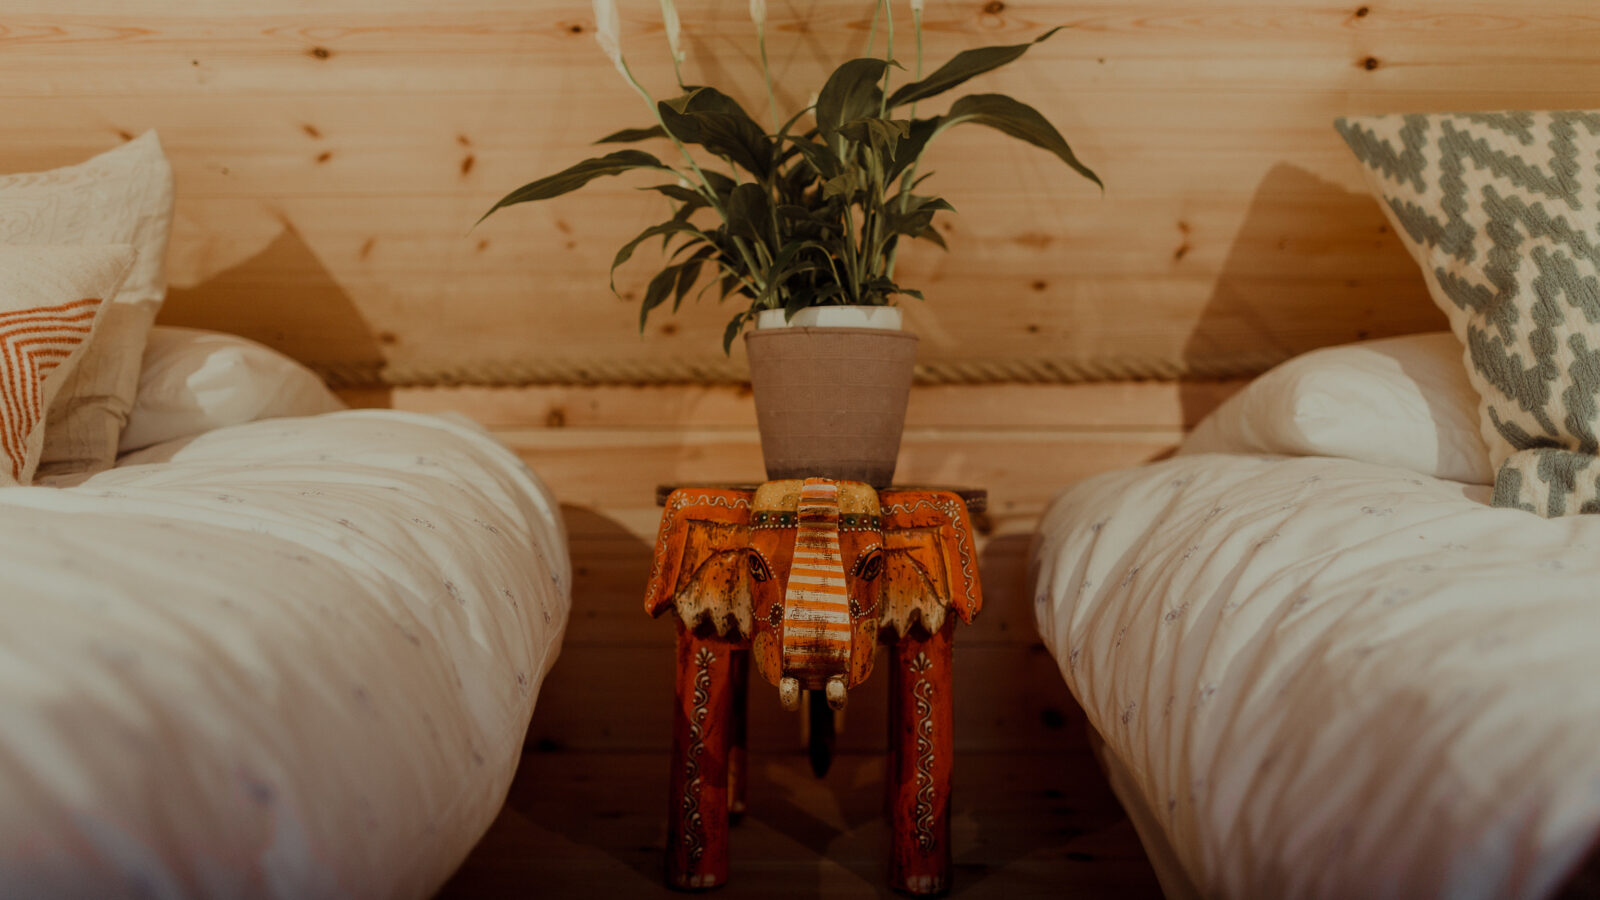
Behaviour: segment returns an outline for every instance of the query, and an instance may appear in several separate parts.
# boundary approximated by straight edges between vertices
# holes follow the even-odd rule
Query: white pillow
[[[165,295],[165,259],[173,209],[173,172],[153,131],[78,164],[42,172],[0,175],[0,244],[21,245],[64,244],[131,244],[138,255],[115,297],[109,301],[94,337],[48,411],[39,474],[92,473],[110,467],[138,384],[138,369],[146,337]]]
[[[197,435],[220,427],[276,417],[314,415],[346,408],[316,375],[299,363],[261,344],[236,336],[186,328],[158,326],[151,330],[145,349],[136,398],[118,448],[123,454],[169,440]]]
[[[1182,444],[1179,454],[1234,452],[1340,457],[1402,468],[1422,474],[1472,484],[1493,484],[1494,472],[1479,428],[1478,395],[1467,379],[1462,344],[1448,331],[1384,339],[1311,351],[1265,373],[1203,420]]]

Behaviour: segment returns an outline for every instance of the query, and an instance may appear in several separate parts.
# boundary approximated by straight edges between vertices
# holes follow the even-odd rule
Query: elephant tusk
[[[798,680],[791,676],[786,676],[780,679],[778,686],[780,700],[784,709],[791,712],[799,710],[801,693]]]
[[[831,709],[835,711],[842,710],[846,704],[846,686],[843,676],[835,675],[828,679],[825,690],[828,704]]]

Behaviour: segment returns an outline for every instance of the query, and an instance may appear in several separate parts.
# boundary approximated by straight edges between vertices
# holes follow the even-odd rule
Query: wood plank
[[[581,198],[507,212],[468,236],[468,226],[503,191],[589,154],[592,138],[648,116],[592,42],[589,6],[579,0],[467,0],[444,11],[416,0],[254,3],[247,0],[97,0],[72,5],[16,0],[0,29],[0,171],[33,170],[77,161],[149,126],[161,129],[181,185],[167,322],[240,331],[335,373],[385,364],[407,377],[487,378],[537,365],[568,372],[604,360],[660,366],[672,360],[727,379],[742,371],[717,353],[724,312],[706,304],[633,340],[635,307],[607,296],[604,273],[615,247],[652,218],[627,179],[592,185]],[[1032,50],[1021,64],[985,77],[981,89],[1010,92],[1041,107],[1107,181],[1104,196],[1045,155],[982,130],[952,131],[931,151],[926,168],[963,213],[949,220],[952,253],[907,252],[902,273],[931,297],[908,308],[927,362],[982,367],[1012,362],[1084,365],[1111,376],[1166,371],[1252,372],[1313,346],[1440,327],[1441,320],[1329,122],[1342,113],[1600,105],[1600,14],[1589,0],[1550,0],[1514,9],[1490,0],[1408,0],[1358,7],[1293,0],[1245,0],[1222,7],[1171,0],[1067,4],[1051,0],[1018,0],[998,6],[936,2],[928,8],[927,53],[934,59],[981,44],[1022,40],[1061,22],[1074,27]],[[771,10],[780,103],[796,107],[827,67],[858,52],[873,6],[861,0],[821,0]],[[748,22],[710,0],[684,0],[690,79],[757,86]],[[628,5],[623,40],[648,84],[671,83],[655,6]],[[636,295],[649,270],[644,261],[622,273],[621,290]],[[760,89],[744,94],[760,115]]]
[[[354,390],[340,392],[347,403],[429,413],[458,411],[491,428],[644,429],[663,428],[748,430],[755,419],[753,400],[748,389],[730,386],[669,385],[647,386],[487,388],[477,387],[402,389],[380,392]],[[1242,381],[1179,383],[1165,382],[1114,382],[1074,385],[917,386],[911,392],[906,422],[910,429],[1113,430],[1170,430],[1191,427],[1244,385]]]
[[[414,207],[391,200],[355,208],[387,224],[371,228],[333,201],[278,200],[182,206],[174,247],[174,285],[162,317],[164,322],[234,331],[311,362],[372,361],[430,371],[516,371],[519,365],[570,373],[633,361],[743,373],[743,346],[736,343],[731,362],[719,352],[726,308],[707,303],[654,319],[647,338],[637,338],[637,307],[631,299],[613,299],[603,286],[611,249],[620,239],[578,224],[554,257],[539,258],[530,249],[553,242],[566,219],[555,217],[547,239],[462,234],[479,207],[452,200]],[[1114,216],[1127,224],[1127,251],[1094,238],[1077,245],[1075,236],[1096,231],[1087,220],[1065,236],[1046,223],[991,236],[969,218],[960,221],[959,259],[907,254],[907,268],[930,292],[930,301],[905,307],[926,364],[1040,359],[1098,363],[1173,361],[1202,367],[1259,358],[1258,369],[1315,346],[1443,327],[1414,266],[1382,223],[1376,206],[1362,198],[1365,211],[1329,235],[1327,224],[1301,232],[1273,200],[1261,220],[1241,211],[1240,225],[1191,225],[1182,208],[1158,233],[1135,214]],[[624,298],[635,297],[648,266],[626,268],[618,282]],[[447,220],[464,223],[447,237],[397,224]],[[1297,221],[1325,221],[1308,205]],[[1308,176],[1286,173],[1273,183],[1296,183]],[[995,297],[996,307],[962,300],[977,296]]]
[[[756,431],[598,430],[504,429],[494,432],[551,485],[563,505],[598,511],[617,520],[624,532],[654,537],[653,490],[657,483],[723,481],[761,481],[763,472]],[[1176,431],[1089,432],[1064,436],[1044,432],[946,431],[917,429],[905,433],[896,477],[906,483],[969,485],[989,490],[988,521],[996,533],[1026,533],[1054,493],[1087,475],[1138,464],[1169,452],[1182,434]]]
[[[634,361],[743,372],[743,346],[736,343],[731,362],[719,350],[726,309],[710,302],[654,319],[648,338],[637,338],[636,303],[608,295],[604,277],[618,234],[606,235],[597,223],[627,221],[627,213],[596,198],[594,220],[539,214],[508,219],[509,233],[464,233],[483,205],[457,199],[345,201],[283,198],[268,201],[200,200],[180,204],[172,261],[173,285],[162,321],[234,331],[311,362],[369,361],[436,371],[492,372],[496,367],[547,366],[570,372]],[[1366,197],[1341,205],[1350,215],[1323,214],[1312,201],[1286,207],[1277,190],[1321,181],[1286,170],[1264,187],[1258,198],[1227,202],[1234,212],[1209,214],[1210,202],[1191,198],[1104,208],[1113,238],[1101,239],[1094,219],[1080,219],[1063,233],[1043,208],[994,233],[969,216],[958,221],[957,256],[907,253],[907,269],[929,289],[930,300],[905,307],[926,363],[1029,359],[1101,362],[1169,360],[1201,366],[1260,357],[1259,367],[1323,344],[1443,327],[1412,263]],[[620,273],[619,291],[633,298],[650,269],[643,262]],[[994,297],[997,307],[961,301],[976,296]],[[638,208],[624,232],[647,223]],[[541,257],[533,249],[558,243],[561,250]],[[453,220],[460,228],[443,237],[438,231]]]
[[[27,171],[73,163],[149,127],[158,129],[183,180],[185,198],[456,197],[469,201],[475,214],[447,230],[458,236],[496,199],[517,186],[592,155],[595,138],[650,117],[624,85],[600,87],[592,80],[569,89],[541,84],[530,92],[453,95],[315,93],[242,99],[225,94],[192,98],[0,97],[0,114],[30,124],[0,149],[0,171]],[[959,205],[963,221],[992,198],[1015,210],[1054,215],[1071,205],[1092,212],[1127,197],[1168,198],[1186,192],[1249,194],[1273,168],[1286,164],[1307,170],[1349,192],[1364,192],[1360,171],[1331,124],[1338,115],[1527,106],[1525,94],[1478,94],[1458,103],[1415,92],[1370,100],[1360,93],[1267,94],[1225,89],[1198,102],[1193,94],[1151,87],[1133,97],[1075,92],[1048,80],[1011,87],[1057,123],[1082,157],[1101,174],[1108,188],[1104,201],[1097,189],[1042,152],[980,130],[951,130],[931,146],[923,170],[939,174],[927,184]],[[582,196],[543,204],[569,217],[593,197],[627,198],[634,187],[655,183],[638,175],[585,187]],[[1596,101],[1595,91],[1571,90],[1548,99],[1566,104]],[[647,145],[667,162],[681,164],[669,142]],[[540,109],[558,92],[564,105]],[[538,113],[510,115],[531,105]]]
[[[934,3],[928,9],[926,49],[933,60],[975,43],[1016,43],[1057,24],[1075,29],[1035,53],[1074,85],[1131,82],[1141,89],[1182,83],[1197,92],[1246,81],[1263,91],[1303,91],[1314,85],[1399,84],[1451,94],[1474,90],[1547,91],[1590,56],[1599,25],[1593,9],[1579,0],[1551,1],[1516,9],[1488,2],[1395,2],[1355,15],[1355,8],[1258,0],[1217,8],[1177,2],[1064,4],[1043,0],[986,7]],[[139,94],[214,85],[229,91],[306,90],[318,82],[349,80],[362,91],[409,86],[425,91],[480,90],[484,82],[468,74],[492,61],[527,79],[560,67],[575,75],[609,75],[609,67],[592,46],[588,5],[569,1],[510,8],[502,2],[471,2],[446,15],[416,3],[381,9],[368,0],[316,5],[278,4],[270,13],[248,3],[79,3],[70,14],[31,0],[15,3],[4,37],[14,72],[0,71],[0,83],[44,90],[27,57],[117,53],[137,60],[177,55],[202,65],[132,68],[120,82],[102,66],[82,66],[52,84],[56,91]],[[836,1],[771,9],[772,55],[780,85],[801,77],[808,83],[861,47],[871,13],[870,3]],[[716,74],[730,61],[746,79],[752,68],[748,22],[707,1],[679,3],[690,50],[688,77]],[[624,9],[624,43],[645,79],[666,80],[659,18],[652,6]],[[1366,53],[1390,62],[1371,71],[1361,64]],[[307,53],[316,46],[329,52],[321,58]]]
[[[1014,175],[1006,180],[1008,191],[980,189],[968,178],[954,186],[963,214],[942,219],[953,247],[951,256],[925,247],[917,264],[932,271],[967,253],[982,254],[997,270],[1024,269],[1042,276],[1100,277],[1142,270],[1195,277],[1282,278],[1297,273],[1302,280],[1357,274],[1365,280],[1412,277],[1416,268],[1391,235],[1378,205],[1358,183],[1347,187],[1308,173],[1285,172],[1265,191],[1253,180],[1232,191],[1184,189],[1157,195],[1128,193],[1129,184],[1112,185],[1113,196],[1054,206],[1035,202]],[[587,295],[608,295],[605,278],[615,246],[608,241],[662,219],[666,206],[644,202],[628,183],[597,184],[580,198],[510,210],[468,234],[468,229],[499,195],[473,171],[471,190],[364,198],[355,206],[346,198],[286,193],[244,197],[183,194],[178,246],[169,262],[174,283],[188,288],[250,258],[291,230],[316,249],[317,262],[343,279],[359,283],[379,268],[421,279],[447,265],[463,273],[507,281],[534,264],[593,265],[601,280],[589,283]],[[634,290],[657,256],[655,243],[641,248],[638,262],[619,270],[619,291]],[[279,273],[290,281],[315,274],[310,259]],[[1295,271],[1282,261],[1283,254],[1303,256],[1310,269]],[[459,178],[459,159],[453,150],[439,165]],[[1341,158],[1338,173],[1359,177],[1353,158],[1347,170]],[[524,173],[508,174],[500,184],[511,188]],[[1331,129],[1319,140],[1337,140]]]
[[[1061,894],[1092,900],[1154,900],[1161,895],[1133,831],[1086,750],[1080,747],[1033,754],[957,753],[952,818],[956,895],[974,898],[1011,898]],[[665,831],[667,754],[526,753],[501,816],[439,896],[446,899],[524,897],[532,884],[549,896],[678,897],[659,883]],[[814,779],[801,756],[789,754],[752,757],[749,812],[733,829],[730,884],[717,890],[720,898],[882,897],[890,835],[881,816],[882,760],[876,755],[841,755],[825,779]]]

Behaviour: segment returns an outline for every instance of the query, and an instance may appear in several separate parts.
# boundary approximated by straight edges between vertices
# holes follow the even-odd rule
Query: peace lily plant
[[[1028,43],[963,51],[925,77],[922,72],[922,0],[911,0],[916,46],[914,79],[891,90],[891,73],[904,67],[894,59],[894,19],[887,0],[875,9],[867,45],[871,53],[881,16],[887,37],[884,55],[852,59],[837,67],[808,106],[780,122],[767,54],[765,0],[750,0],[772,128],[762,127],[734,98],[713,87],[683,84],[681,28],[673,0],[660,0],[666,38],[677,77],[679,94],[659,101],[635,78],[622,51],[617,0],[593,0],[597,42],[653,115],[654,125],[622,130],[598,140],[602,145],[668,140],[676,152],[669,162],[641,149],[624,149],[584,161],[511,192],[492,207],[484,218],[504,207],[564,195],[597,178],[641,169],[664,173],[670,180],[643,189],[665,196],[673,215],[625,243],[613,259],[611,278],[643,242],[660,236],[667,264],[648,282],[640,309],[641,330],[651,312],[671,298],[675,311],[709,268],[712,273],[695,297],[716,285],[722,299],[735,294],[743,302],[723,333],[725,353],[745,325],[764,310],[784,309],[786,318],[807,307],[834,305],[889,306],[898,295],[923,296],[895,281],[895,261],[902,239],[922,239],[946,247],[932,220],[939,212],[954,210],[943,198],[914,192],[928,176],[917,174],[924,154],[937,137],[957,125],[980,124],[1050,152],[1086,179],[1102,184],[1076,157],[1057,129],[1035,109],[1002,94],[978,93],[959,97],[941,114],[917,117],[917,105],[1011,62],[1060,29],[1052,29]]]

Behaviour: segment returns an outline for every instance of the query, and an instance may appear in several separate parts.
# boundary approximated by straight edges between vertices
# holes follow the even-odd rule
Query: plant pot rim
[[[791,330],[797,328],[827,328],[831,329],[854,328],[884,331],[897,331],[903,328],[903,313],[899,307],[882,305],[832,305],[805,308],[796,312],[793,320],[787,318],[784,309],[761,310],[756,317],[756,330]],[[831,319],[846,319],[846,324],[819,324],[816,320]]]
[[[747,344],[758,339],[781,338],[787,336],[830,336],[861,335],[893,340],[918,341],[918,336],[911,331],[875,328],[817,326],[793,326],[784,328],[758,329],[745,332],[743,336]]]

